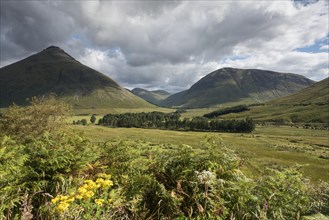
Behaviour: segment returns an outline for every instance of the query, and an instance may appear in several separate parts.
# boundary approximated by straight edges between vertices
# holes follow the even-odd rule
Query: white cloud
[[[266,57],[262,54],[255,54],[244,59],[227,59],[222,62],[220,66],[221,68],[223,67],[232,66],[238,68],[253,68],[264,69],[281,72],[292,73],[300,74],[305,76],[314,80],[320,80],[324,78],[328,77],[328,53],[309,53],[293,51],[291,52],[287,52],[284,57],[280,52],[269,52]]]
[[[126,65],[126,59],[120,50],[103,51],[86,48],[84,55],[78,58],[82,63],[95,69],[107,75],[116,81],[121,82],[121,85],[130,89],[136,87],[140,87],[148,89],[165,89],[174,92],[178,92],[183,89],[187,89],[194,83],[208,73],[220,67],[217,62],[208,62],[202,65],[191,63],[183,63],[175,65],[169,63],[165,64],[159,63],[149,66],[132,66]]]
[[[7,64],[9,60],[24,58],[28,53],[38,52],[51,44],[57,44],[82,62],[110,76],[122,85],[127,87],[142,86],[146,88],[158,88],[176,91],[188,88],[201,77],[218,68],[226,66],[245,68],[259,68],[277,71],[298,73],[317,80],[328,76],[328,45],[322,46],[318,53],[299,52],[295,49],[312,45],[319,40],[328,36],[328,1],[319,1],[311,4],[297,5],[291,1],[140,1],[134,2],[114,1],[36,2],[1,2],[1,65]]]

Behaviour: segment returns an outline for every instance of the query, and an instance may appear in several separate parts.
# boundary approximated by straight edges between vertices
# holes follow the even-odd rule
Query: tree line
[[[204,113],[204,117],[209,118],[214,118],[223,115],[231,113],[237,113],[250,110],[250,108],[246,105],[237,105],[239,106],[235,106],[222,109],[218,110],[205,114]]]
[[[98,124],[106,126],[115,127],[124,127],[131,128],[129,127],[142,128],[153,128],[173,130],[200,131],[213,131],[236,132],[252,132],[255,128],[255,124],[252,119],[248,118],[244,120],[232,120],[208,119],[204,117],[195,117],[191,119],[183,118],[185,119],[180,119],[180,114],[176,112],[174,113],[150,112],[146,113],[145,112],[141,113],[135,113],[113,114],[108,114],[99,120]]]

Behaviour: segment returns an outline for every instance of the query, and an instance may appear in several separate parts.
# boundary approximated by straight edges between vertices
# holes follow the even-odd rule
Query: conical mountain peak
[[[60,47],[52,45],[52,46],[47,47],[45,50],[54,50],[52,49],[62,50]]]
[[[43,59],[45,58],[48,59],[48,58],[55,59],[61,59],[59,60],[67,59],[67,61],[72,60],[70,61],[79,62],[70,55],[62,49],[60,47],[56,46],[50,46],[48,47],[39,53],[35,54],[38,55]]]
[[[151,106],[147,102],[127,91],[110,78],[101,73],[82,64],[76,60],[62,49],[56,46],[50,46],[42,51],[13,64],[1,68],[0,77],[0,107],[6,107],[14,102],[17,104],[24,104],[26,99],[35,96],[39,96],[46,95],[50,93],[56,93],[58,97],[65,100],[74,106],[79,108],[112,107],[124,107]]]
[[[57,46],[50,46],[48,47],[41,52],[50,53],[58,53],[61,54],[59,53],[67,54],[67,55],[69,54],[64,51],[64,50]]]

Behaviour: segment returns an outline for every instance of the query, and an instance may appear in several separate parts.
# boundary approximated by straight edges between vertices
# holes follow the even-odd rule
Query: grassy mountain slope
[[[271,101],[270,103],[275,104],[295,104],[322,103],[329,103],[329,78],[327,78],[310,86],[300,91],[295,94],[284,97]]]
[[[198,108],[214,106],[224,104],[236,104],[259,103],[288,95],[296,92],[312,84],[313,81],[297,74],[279,73],[270,71],[254,69],[246,69],[224,68],[215,71],[202,78],[189,89],[173,95],[164,100],[161,104],[168,107]]]
[[[120,107],[127,107],[131,108],[140,107],[152,107],[152,105],[139,98],[120,86],[110,78],[97,71],[90,68],[82,64],[58,47],[52,46],[44,50],[27,58],[2,68],[0,74],[0,86],[1,90],[0,97],[0,107],[6,107],[14,102],[17,104],[25,104],[25,99],[35,96],[45,95],[51,93],[56,93],[58,97],[70,103],[76,108]]]
[[[170,93],[166,92],[167,91],[161,90],[149,91],[144,89],[138,88],[133,88],[135,89],[131,90],[132,93],[149,102],[153,104],[159,105],[161,102],[163,100],[170,96]]]
[[[329,123],[329,78],[325,79],[310,86],[292,95],[274,100],[266,103],[262,106],[254,106],[250,107],[250,111],[246,112],[229,114],[222,117],[223,118],[244,118],[248,116],[260,121],[287,122],[304,122],[325,123]]]

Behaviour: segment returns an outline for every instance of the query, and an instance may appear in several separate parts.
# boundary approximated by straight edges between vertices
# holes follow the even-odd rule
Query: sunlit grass
[[[293,166],[297,164],[302,165],[302,170],[306,176],[311,178],[314,182],[320,179],[327,181],[329,180],[329,173],[328,160],[319,158],[320,155],[329,155],[329,150],[328,131],[316,130],[311,130],[299,128],[281,127],[257,127],[256,131],[251,134],[229,133],[205,132],[188,132],[148,129],[128,128],[111,128],[93,125],[83,126],[69,126],[69,129],[75,132],[83,132],[94,141],[99,142],[127,139],[128,140],[140,140],[158,144],[187,144],[197,148],[202,147],[201,143],[205,137],[210,135],[221,139],[225,146],[234,150],[245,161],[243,170],[250,176],[259,174],[265,167],[270,166],[280,167],[281,166]]]

